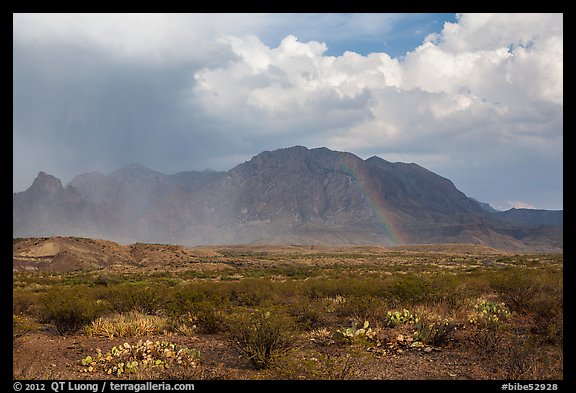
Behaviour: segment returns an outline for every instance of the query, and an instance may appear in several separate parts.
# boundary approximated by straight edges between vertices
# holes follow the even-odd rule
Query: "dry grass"
[[[166,331],[168,326],[166,318],[152,315],[146,315],[136,311],[132,311],[125,314],[115,314],[108,316],[98,318],[84,328],[84,332],[87,336],[110,337],[108,338],[119,337],[133,337],[142,336],[160,333]]]

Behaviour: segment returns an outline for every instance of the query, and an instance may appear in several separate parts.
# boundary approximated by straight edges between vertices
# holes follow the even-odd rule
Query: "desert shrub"
[[[493,279],[492,286],[511,309],[521,314],[533,316],[534,324],[533,332],[546,342],[551,344],[563,342],[563,280],[561,272],[545,272],[522,269],[516,269],[515,274],[509,273]]]
[[[498,294],[501,299],[508,305],[511,310],[519,313],[526,314],[534,311],[533,307],[537,304],[538,300],[548,297],[543,295],[549,294],[548,301],[557,301],[562,302],[562,273],[546,272],[518,268],[508,270],[498,275],[491,276],[491,286]]]
[[[351,380],[360,377],[365,361],[365,351],[357,352],[350,351],[342,354],[327,354],[314,351],[305,351],[281,357],[274,362],[269,368],[266,373],[267,378],[278,380]]]
[[[314,273],[313,269],[299,266],[283,266],[285,267],[280,267],[275,270],[280,274],[295,280],[301,279],[305,279],[315,274]]]
[[[432,300],[433,299],[433,295],[429,281],[421,277],[414,275],[408,275],[398,279],[389,285],[389,296],[393,305],[400,306],[398,305],[416,304]]]
[[[130,337],[162,333],[167,327],[167,323],[166,319],[158,316],[149,315],[145,315],[137,311],[131,311],[126,314],[118,314],[100,317],[93,321],[84,328],[84,333],[88,336],[97,336],[113,338],[114,337]]]
[[[294,331],[290,320],[279,315],[275,315],[262,311],[257,311],[248,315],[239,315],[229,321],[228,326],[230,340],[240,351],[247,355],[249,360],[256,369],[262,369],[267,368],[274,359],[283,354],[293,347],[295,343]]]
[[[430,323],[426,323],[422,321],[415,322],[415,327],[416,329],[413,336],[413,340],[429,345],[438,346],[446,345],[449,341],[450,335],[454,330],[454,325],[446,319],[442,320],[437,320]]]
[[[85,325],[91,322],[107,311],[105,305],[88,296],[82,294],[75,290],[60,288],[58,289],[53,289],[44,295],[42,301],[42,306],[39,310],[39,318],[41,322],[53,323],[58,333],[62,335],[73,334]]]
[[[505,337],[505,331],[507,327],[506,321],[509,317],[510,313],[504,303],[497,303],[482,299],[474,305],[474,311],[469,317],[469,325],[472,331],[470,341],[480,353],[486,353],[488,354],[499,351],[502,343]]]
[[[98,286],[105,286],[114,285],[119,283],[119,279],[108,274],[103,273],[96,275],[93,279],[93,284],[91,285]]]
[[[24,336],[29,333],[34,332],[39,330],[39,326],[32,318],[25,316],[17,315],[13,315],[13,342],[19,338]]]
[[[516,334],[511,344],[504,349],[501,358],[500,364],[505,374],[505,378],[510,380],[527,379],[537,379],[532,376],[532,371],[538,368],[541,368],[537,362],[536,355],[538,348],[535,338],[530,336],[526,337],[519,334]]]
[[[166,294],[164,305],[164,313],[170,318],[175,320],[179,319],[182,315],[189,313],[193,306],[197,303],[207,301],[208,297],[206,293],[200,289],[193,286],[186,286],[182,288],[175,289]],[[218,302],[222,305],[221,301]]]
[[[261,305],[266,301],[270,300],[273,289],[273,285],[268,279],[246,279],[239,282],[233,282],[221,283],[220,285],[228,289],[228,300],[233,304],[238,306],[257,307]]]
[[[326,323],[326,319],[323,314],[322,310],[318,304],[311,302],[307,302],[305,303],[300,303],[290,308],[290,314],[294,317],[296,322],[302,329],[306,330],[310,330],[318,328],[322,326]]]
[[[158,312],[166,306],[166,291],[161,287],[155,287],[145,286],[141,284],[123,284],[114,288],[108,295],[108,301],[115,312],[120,313],[125,313],[131,311],[137,311],[146,314],[154,314]]]
[[[351,318],[359,320],[375,320],[380,319],[385,316],[386,304],[383,300],[370,295],[365,296],[349,296],[345,299],[346,301],[339,303],[335,303],[335,307],[334,311],[337,316],[343,318]]]
[[[328,346],[337,342],[334,339],[334,333],[329,329],[325,327],[321,328],[313,329],[312,331],[306,334],[307,338],[312,342],[318,345],[323,346]]]
[[[226,304],[215,300],[209,300],[206,293],[195,290],[188,289],[183,292],[177,292],[171,296],[165,307],[165,314],[168,318],[172,326],[172,330],[186,335],[190,335],[194,331],[207,334],[217,333],[225,330],[225,319],[222,310],[226,309]]]
[[[190,312],[182,314],[177,315],[179,316],[171,316],[166,318],[166,330],[171,333],[175,333],[179,335],[191,337],[196,336],[197,332],[197,328],[194,322],[194,315]]]
[[[20,291],[14,291],[13,300],[13,313],[16,315],[27,315],[34,316],[37,312],[40,304],[39,299],[39,294],[35,293]]]
[[[192,308],[192,321],[200,333],[211,334],[217,333],[225,330],[226,326],[226,321],[221,311],[217,307],[216,305],[206,302],[196,303]]]
[[[301,289],[308,298],[313,300],[323,298],[333,298],[337,296],[341,296],[346,297],[354,295],[355,296],[366,296],[374,294],[378,289],[378,287],[374,280],[367,279],[367,278],[348,277],[345,279],[336,279],[316,278],[310,279],[304,282]]]
[[[557,295],[553,292],[542,291],[533,298],[530,303],[530,308],[534,316],[534,325],[533,332],[539,336],[545,343],[552,344],[563,344],[563,313],[562,294]]]
[[[500,350],[505,336],[504,332],[502,328],[498,326],[488,328],[480,329],[474,329],[470,337],[470,341],[478,352],[481,353],[491,354]]]
[[[492,286],[498,293],[500,298],[514,311],[522,313],[525,313],[529,311],[529,303],[538,290],[535,280],[525,272],[521,274],[504,274],[494,279]]]
[[[180,334],[191,335],[195,332],[210,334],[219,332],[225,330],[225,319],[222,311],[228,306],[221,298],[208,297],[208,294],[199,288],[193,287],[188,287],[176,291],[172,293],[164,308],[164,313],[168,318],[171,326],[171,330]]]

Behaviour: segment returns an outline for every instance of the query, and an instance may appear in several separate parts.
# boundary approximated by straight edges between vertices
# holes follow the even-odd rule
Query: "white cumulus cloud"
[[[447,23],[439,34],[429,39],[401,60],[392,58],[385,53],[374,53],[364,56],[350,51],[340,56],[326,56],[326,44],[313,41],[300,43],[294,35],[287,36],[276,48],[267,47],[255,36],[228,36],[223,39],[238,58],[222,67],[205,68],[194,74],[197,82],[194,92],[206,110],[214,116],[228,116],[232,107],[234,116],[229,117],[232,122],[248,121],[252,127],[265,129],[269,132],[286,129],[286,120],[293,126],[331,130],[326,136],[336,147],[345,149],[378,143],[392,145],[407,143],[430,133],[455,136],[490,123],[491,136],[500,140],[514,132],[514,122],[524,132],[523,120],[515,118],[521,109],[540,102],[563,105],[562,78],[563,55],[562,46],[562,15],[494,15],[475,14],[460,16],[457,24]]]

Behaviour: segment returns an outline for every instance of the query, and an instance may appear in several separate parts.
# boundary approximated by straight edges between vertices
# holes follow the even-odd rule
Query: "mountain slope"
[[[63,235],[78,236],[98,236],[106,231],[113,236],[117,234],[114,228],[119,223],[113,211],[105,207],[87,200],[71,185],[63,187],[60,180],[41,171],[30,187],[26,191],[13,194],[13,236],[18,237]]]
[[[541,226],[545,226],[563,228],[563,211],[559,210],[526,209],[525,208],[519,209],[513,208],[506,211],[496,212],[495,215],[498,218],[514,225],[523,226],[531,228],[536,228]]]
[[[99,237],[124,242],[134,241],[175,243],[188,245],[201,244],[265,243],[331,244],[480,243],[513,250],[550,248],[558,251],[562,246],[561,212],[551,219],[547,213],[514,212],[489,212],[477,202],[458,190],[451,181],[415,164],[392,163],[376,156],[364,160],[350,153],[332,151],[326,148],[308,149],[301,146],[264,152],[226,172],[183,172],[171,175],[165,175],[134,163],[107,176],[94,172],[77,176],[64,189],[59,180],[42,172],[28,190],[14,195],[14,236],[70,235]],[[554,230],[547,230],[541,225],[556,225]]]

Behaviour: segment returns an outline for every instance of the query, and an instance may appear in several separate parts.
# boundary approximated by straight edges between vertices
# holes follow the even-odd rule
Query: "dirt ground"
[[[20,338],[15,342],[13,364],[14,379],[80,380],[91,379],[117,379],[102,372],[90,374],[82,371],[86,368],[81,365],[81,358],[95,354],[97,347],[105,352],[125,342],[135,343],[139,340],[169,341],[185,347],[198,349],[201,354],[202,374],[193,374],[191,379],[244,380],[273,379],[273,375],[265,370],[255,370],[247,358],[231,345],[224,334],[197,335],[193,337],[177,336],[178,335],[122,338],[111,338],[88,337],[81,334],[62,336],[49,332],[33,333]],[[459,343],[452,343],[447,346],[440,348],[431,347],[426,349],[407,348],[392,351],[384,355],[367,351],[359,357],[353,379],[376,380],[478,380],[505,379],[504,371],[497,361],[493,362]],[[346,349],[339,345],[334,345],[321,350],[335,353]],[[562,354],[558,352],[555,356],[560,372],[562,369]],[[316,344],[310,342],[304,345],[314,349]],[[122,379],[134,378],[134,375],[128,375]],[[186,373],[177,378],[187,379]],[[532,375],[537,375],[537,370],[533,370]],[[170,374],[168,379],[173,378],[175,374]],[[145,374],[141,378],[147,379]]]

